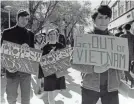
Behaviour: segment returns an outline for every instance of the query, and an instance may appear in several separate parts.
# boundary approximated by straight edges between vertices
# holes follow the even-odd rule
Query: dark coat
[[[34,34],[30,31],[25,28],[22,28],[16,25],[16,26],[13,27],[9,29],[4,30],[1,41],[1,45],[4,39],[5,40],[11,42],[16,43],[21,45],[25,43],[29,45],[29,47],[34,48]],[[12,73],[10,73],[10,72],[6,70],[7,77],[15,77],[16,76],[18,72]]]
[[[129,54],[129,59],[130,61],[134,60],[134,35],[132,34],[128,31],[127,33],[120,36],[121,37],[129,39],[128,40]]]
[[[66,87],[65,81],[65,77],[63,76],[59,78],[56,77],[56,74],[53,74],[49,76],[45,77],[44,76],[43,73],[43,71],[40,65],[39,68],[39,73],[38,77],[41,78],[44,77],[44,83],[44,91],[52,91],[56,90],[65,89]],[[54,51],[65,48],[65,46],[64,45],[60,43],[52,44],[47,43],[43,48],[43,55],[45,55],[49,53],[53,48],[54,46]]]

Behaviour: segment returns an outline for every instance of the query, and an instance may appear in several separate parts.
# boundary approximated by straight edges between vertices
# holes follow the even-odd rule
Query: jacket
[[[43,51],[42,56],[45,55],[49,54],[49,53],[53,48],[54,47],[55,47],[54,51],[55,51],[65,48],[65,46],[63,44],[56,42],[56,44],[51,44],[47,43],[42,49]],[[39,65],[39,69],[38,78],[43,78],[44,76],[43,71],[41,67],[41,65]]]
[[[129,39],[128,40],[129,54],[129,59],[130,61],[134,60],[134,35],[132,34],[128,31],[127,32],[127,33],[120,36],[121,37]]]
[[[100,92],[101,76],[106,75],[107,77],[104,76],[104,78],[108,78],[106,79],[107,81],[107,88],[108,92],[117,91],[119,87],[121,78],[125,76],[122,76],[122,71],[113,69],[111,68],[109,68],[106,72],[102,73],[95,73],[94,70],[94,65],[87,65],[73,64],[71,59],[71,67],[81,72],[82,72],[82,87],[86,88],[87,89],[93,90],[99,92]],[[109,35],[111,35],[111,33],[107,31],[103,32],[99,30],[95,29],[92,31],[88,33],[92,34],[90,33],[94,34]]]

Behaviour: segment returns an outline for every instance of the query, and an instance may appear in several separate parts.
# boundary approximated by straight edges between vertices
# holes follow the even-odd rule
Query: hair
[[[130,30],[131,29],[131,25],[130,24],[126,24],[123,28],[126,30]]]
[[[119,28],[118,26],[118,30],[122,31],[123,30],[121,25]]]
[[[60,32],[60,31],[57,27],[56,29],[59,34]]]
[[[37,41],[38,36],[40,35],[42,37],[41,44],[43,40],[43,35],[41,34],[37,34],[39,35],[35,35],[35,39],[34,39],[36,44],[36,42],[40,43]]]
[[[49,29],[47,35],[49,38],[49,34],[54,31],[58,37],[58,31],[55,29]]]
[[[92,19],[95,20],[99,12],[100,13],[103,15],[107,15],[110,19],[112,15],[112,11],[111,8],[107,5],[100,5],[96,12],[94,12],[93,16],[92,14]]]
[[[19,10],[17,14],[17,19],[19,19],[19,17],[25,17],[30,15],[28,11],[24,10]]]
[[[46,36],[46,33],[42,33],[43,36]]]

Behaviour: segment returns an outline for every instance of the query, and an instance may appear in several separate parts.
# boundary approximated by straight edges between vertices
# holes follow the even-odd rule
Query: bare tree
[[[86,25],[88,24],[87,19],[88,18],[90,17],[91,11],[91,3],[87,1],[82,4],[81,4],[77,1],[62,1],[61,3],[60,1],[55,9],[56,12],[53,13],[49,19],[49,21],[52,21],[50,22],[56,25],[60,28],[62,27],[64,31],[64,34],[66,39],[70,38],[72,34],[71,34],[77,23],[78,24]],[[62,24],[63,22],[64,24],[64,25]]]
[[[39,1],[29,1],[29,10],[31,15],[30,18],[29,24],[29,28],[32,29],[33,32],[36,33],[40,31],[43,27],[43,26],[46,22],[53,12],[58,2],[59,1],[51,1],[47,2]],[[35,21],[37,22],[34,22]]]

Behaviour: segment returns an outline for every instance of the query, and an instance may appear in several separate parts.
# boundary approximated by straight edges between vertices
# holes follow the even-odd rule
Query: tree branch
[[[40,22],[39,26],[35,32],[36,33],[43,28],[44,27],[42,27],[45,22],[46,22],[47,18],[51,15],[55,8],[58,2],[59,1],[55,1],[54,5],[51,5],[51,1],[47,9],[47,12],[44,14],[46,14],[44,20]],[[51,8],[53,9],[50,9]],[[50,10],[51,10],[51,11],[50,12]]]
[[[70,34],[74,27],[78,21],[77,19],[72,26],[68,34],[67,38],[71,37],[70,36]]]
[[[36,4],[33,10],[33,13],[34,15],[38,7],[42,2],[43,1],[38,1],[37,6]]]
[[[52,13],[54,10],[56,6],[59,1],[55,1],[55,4],[51,7],[53,7],[48,16],[49,17]]]

